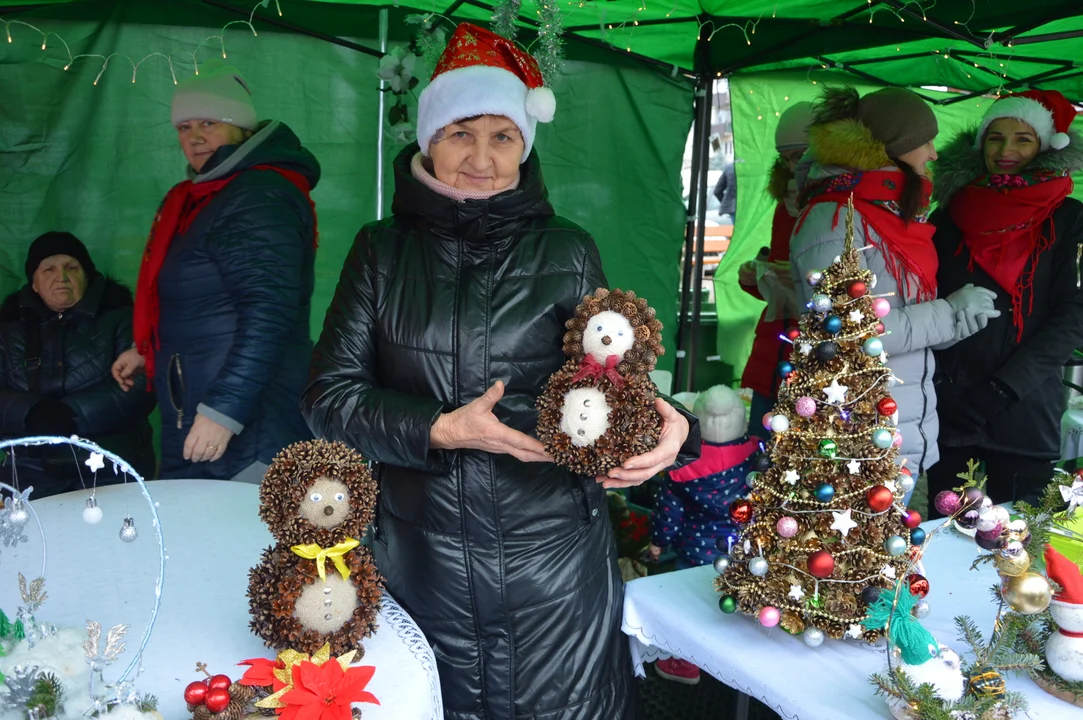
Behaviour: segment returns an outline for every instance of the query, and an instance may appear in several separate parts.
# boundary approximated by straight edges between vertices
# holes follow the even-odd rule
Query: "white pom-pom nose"
[[[535,118],[538,122],[547,123],[552,121],[555,115],[556,102],[554,94],[550,88],[544,87],[538,87],[528,91],[526,99],[526,110],[529,115]]]
[[[1068,134],[1060,132],[1053,135],[1050,139],[1050,146],[1056,150],[1061,150],[1067,147],[1070,143],[1070,138]]]

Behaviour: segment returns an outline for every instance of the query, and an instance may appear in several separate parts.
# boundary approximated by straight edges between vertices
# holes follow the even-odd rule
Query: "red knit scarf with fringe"
[[[1064,174],[984,175],[957,192],[949,203],[949,214],[962,232],[963,238],[957,253],[965,246],[970,253],[969,267],[972,272],[975,263],[992,277],[1000,287],[1011,295],[1013,322],[1017,330],[1017,342],[1022,340],[1024,317],[1033,311],[1033,281],[1039,258],[1056,240],[1055,223],[1051,221],[1052,214],[1073,191],[1073,181]],[[1024,311],[1024,297],[1029,295]]]

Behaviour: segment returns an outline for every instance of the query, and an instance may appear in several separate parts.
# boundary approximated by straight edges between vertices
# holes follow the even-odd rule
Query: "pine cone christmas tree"
[[[724,613],[739,609],[769,627],[779,624],[814,647],[826,637],[877,639],[881,633],[860,627],[871,603],[908,571],[912,549],[925,535],[917,526],[920,516],[903,508],[902,498],[914,480],[896,465],[897,446],[901,441],[891,389],[897,381],[885,362],[880,336],[885,332],[879,319],[888,313],[888,302],[871,294],[873,275],[861,266],[858,249],[853,248],[853,202],[847,214],[845,251],[828,269],[808,274],[816,293],[797,330],[787,334],[794,346],[790,362],[781,363],[778,370],[784,379],[773,413],[766,420],[774,432],[765,471],[750,478],[751,493],[731,505],[731,517],[741,525],[740,537],[719,543],[730,555],[714,564],[722,573],[715,581]]]

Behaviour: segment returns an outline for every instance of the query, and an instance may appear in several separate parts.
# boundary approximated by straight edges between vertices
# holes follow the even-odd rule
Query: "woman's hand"
[[[611,470],[607,476],[595,478],[607,489],[625,488],[639,485],[673,464],[689,433],[689,425],[687,419],[661,398],[656,398],[655,407],[663,421],[659,442],[653,450],[625,461],[621,467]]]
[[[430,445],[432,449],[474,449],[496,454],[509,454],[523,462],[552,462],[539,441],[523,433],[508,427],[499,421],[492,411],[504,394],[504,383],[498,380],[482,396],[462,407],[439,416],[430,432]]]
[[[132,348],[122,353],[114,362],[111,369],[113,377],[124,392],[130,391],[134,384],[134,375],[140,371],[145,367],[145,360],[136,349]]]
[[[738,276],[739,284],[743,286],[756,287],[757,283],[756,260],[749,260],[740,265],[738,271]]]
[[[183,456],[186,461],[197,462],[207,461],[212,462],[219,460],[223,455],[229,442],[233,435],[232,431],[201,414],[197,413],[184,443]]]

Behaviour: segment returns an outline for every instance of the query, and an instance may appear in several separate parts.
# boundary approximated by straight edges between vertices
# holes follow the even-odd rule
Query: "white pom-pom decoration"
[[[528,91],[526,99],[526,109],[527,113],[541,123],[548,123],[552,121],[555,115],[556,103],[555,95],[549,87],[539,87]]]
[[[588,387],[570,390],[564,397],[563,410],[559,429],[570,438],[573,445],[577,447],[585,447],[593,445],[609,428],[609,409],[604,393],[597,389]]]
[[[1052,135],[1049,142],[1050,146],[1055,150],[1061,150],[1067,147],[1070,143],[1070,138],[1068,134],[1061,132],[1059,132]]]

